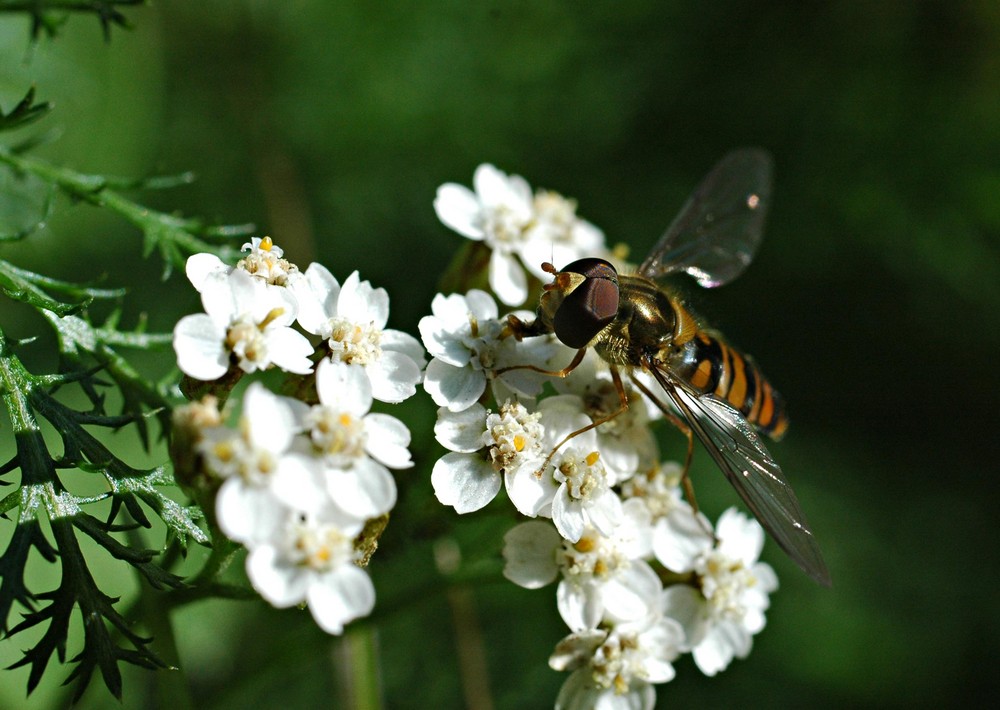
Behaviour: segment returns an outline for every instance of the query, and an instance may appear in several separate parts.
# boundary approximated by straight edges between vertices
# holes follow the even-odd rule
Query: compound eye
[[[606,260],[591,257],[577,260],[565,266],[562,270],[564,272],[576,273],[588,278],[609,279],[617,283],[617,272],[614,266]]]
[[[561,342],[572,348],[583,348],[606,326],[614,319],[618,311],[619,295],[617,279],[604,276],[596,276],[588,278],[566,296],[556,312],[553,321],[553,330]],[[602,263],[616,277],[617,273],[611,265],[598,259],[584,259],[569,265],[573,266],[585,262],[600,262],[598,270],[601,273],[608,273],[599,267]],[[583,273],[577,270],[572,273]]]

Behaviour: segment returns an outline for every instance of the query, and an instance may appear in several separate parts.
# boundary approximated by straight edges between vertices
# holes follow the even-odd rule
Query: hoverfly
[[[616,417],[629,407],[621,377],[623,371],[688,438],[683,480],[688,499],[695,504],[688,475],[693,449],[693,436],[697,436],[753,514],[787,554],[814,580],[829,587],[829,572],[797,498],[778,465],[766,449],[757,432],[779,440],[788,424],[782,399],[751,358],[726,343],[719,334],[703,327],[662,280],[667,276],[681,271],[693,276],[702,287],[713,288],[730,282],[748,266],[761,240],[771,187],[772,163],[768,153],[758,149],[741,149],[728,154],[708,174],[634,275],[620,274],[610,262],[597,258],[578,259],[559,270],[547,263],[542,267],[555,278],[544,286],[535,320],[528,324],[511,315],[509,322],[516,337],[551,333],[578,353],[563,371],[542,371],[562,378],[579,365],[590,347],[609,365],[620,400],[619,410],[566,437],[555,449],[576,435]],[[648,371],[680,417],[635,374]]]

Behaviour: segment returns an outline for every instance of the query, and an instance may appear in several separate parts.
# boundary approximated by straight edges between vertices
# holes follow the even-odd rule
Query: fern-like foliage
[[[170,472],[164,467],[134,468],[106,443],[103,433],[133,429],[144,447],[167,455],[164,436],[169,429],[171,407],[176,401],[175,373],[159,384],[140,374],[127,357],[131,350],[169,349],[172,334],[147,332],[144,321],[129,329],[120,325],[124,289],[68,282],[37,273],[0,259],[0,295],[37,311],[39,326],[53,329],[58,347],[58,371],[33,374],[20,356],[22,346],[9,340],[0,326],[0,397],[9,418],[15,454],[0,467],[0,485],[17,484],[0,502],[0,515],[15,527],[9,543],[0,553],[0,629],[9,638],[32,628],[44,631],[13,667],[29,667],[28,692],[38,685],[52,659],[74,665],[67,679],[79,698],[96,672],[114,696],[122,697],[121,662],[152,669],[165,667],[153,649],[153,639],[140,635],[93,573],[88,555],[105,554],[135,571],[146,587],[157,593],[180,592],[183,599],[197,597],[200,590],[219,590],[213,573],[198,576],[188,585],[160,561],[163,549],[184,553],[191,543],[211,544],[198,508],[177,502],[178,489]],[[31,142],[0,147],[0,216],[17,215],[15,227],[0,231],[0,239],[27,239],[44,221],[55,197],[88,203],[119,215],[142,231],[144,253],[162,256],[165,277],[192,252],[209,251],[232,258],[236,250],[222,244],[224,238],[248,233],[250,226],[218,226],[150,209],[127,195],[131,192],[168,187],[190,181],[190,175],[132,181],[79,173],[30,156]],[[29,125],[49,112],[47,103],[36,103],[33,89],[9,112],[0,111],[0,132]],[[33,557],[57,566],[59,582],[52,588],[38,589],[24,570]],[[134,530],[154,530],[164,541],[155,549],[145,549]],[[222,547],[214,552],[207,567],[217,571],[232,554]],[[69,659],[66,648],[79,645],[76,619],[82,619],[82,648]],[[97,323],[90,314],[99,303],[108,315]],[[107,8],[124,3],[89,3]],[[80,492],[79,482],[86,482],[87,494]],[[56,3],[33,3],[50,9]]]
[[[110,41],[110,34],[113,26],[124,28],[130,27],[127,19],[120,8],[145,4],[145,0],[0,0],[0,13],[10,13],[27,14],[31,19],[31,39],[36,40],[44,33],[49,37],[55,37],[72,14],[88,14],[96,17],[101,25],[105,41]]]

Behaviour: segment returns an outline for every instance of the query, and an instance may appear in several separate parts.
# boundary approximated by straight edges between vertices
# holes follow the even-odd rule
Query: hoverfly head
[[[544,286],[538,313],[552,328],[559,340],[570,347],[579,349],[588,345],[617,315],[619,300],[618,273],[608,261],[596,258],[585,258],[570,263],[560,271],[545,269],[554,275],[554,280]]]

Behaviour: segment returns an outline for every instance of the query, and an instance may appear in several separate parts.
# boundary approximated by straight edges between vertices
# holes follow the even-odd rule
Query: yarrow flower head
[[[555,449],[570,434],[578,432],[592,422],[582,410],[582,400],[572,395],[561,395],[544,399],[539,406],[545,431],[541,455],[526,459],[517,466],[505,469],[506,487],[511,500],[521,513],[531,516],[551,517],[561,535],[572,542],[580,539],[586,526],[590,525],[609,536],[621,520],[622,510],[620,498],[611,488],[611,480],[602,463],[595,433],[592,429],[577,434],[564,445]]]
[[[387,467],[401,469],[413,466],[409,453],[410,433],[404,424],[390,415],[369,412],[373,400],[370,382],[362,369],[343,362],[324,360],[317,366],[316,388],[320,403],[311,407],[301,419],[305,437],[298,448],[312,460],[310,485],[303,487],[298,505],[300,510],[322,513],[331,504],[346,513],[364,520],[385,514],[395,505],[397,494],[396,485]]]
[[[241,270],[271,286],[285,287],[301,276],[298,266],[283,258],[283,249],[274,243],[271,237],[253,237],[250,242],[243,244],[241,250],[249,253],[234,266],[226,265],[216,254],[206,253],[194,254],[187,259],[185,271],[193,286],[201,293],[204,284],[213,277],[225,276],[236,270]]]
[[[247,560],[247,573],[255,589],[273,606],[283,608],[305,603],[319,626],[330,634],[341,634],[345,623],[370,613],[375,603],[375,589],[366,572],[356,565],[361,554],[354,546],[354,540],[362,530],[363,521],[330,509],[323,517],[292,511],[288,512],[281,526],[250,550]]]
[[[289,372],[305,374],[312,370],[312,364],[308,359],[314,350],[308,340],[291,327],[295,320],[297,309],[296,299],[288,290],[268,287],[241,269],[225,273],[213,273],[200,284],[201,300],[206,313],[184,316],[174,329],[173,343],[180,369],[187,375],[198,380],[214,380],[224,376],[233,362],[242,372],[250,373],[276,366]]]
[[[432,315],[423,317],[418,325],[425,348],[432,357],[424,376],[424,387],[436,404],[452,411],[463,411],[484,396],[488,382],[493,384],[495,398],[501,401],[509,396],[533,397],[541,392],[546,377],[521,366],[528,365],[543,366],[559,346],[549,337],[528,338],[519,342],[507,331],[505,321],[499,321],[497,305],[487,293],[475,289],[464,295],[436,295],[432,302]],[[497,371],[514,366],[519,367],[498,375]]]
[[[230,539],[243,543],[250,543],[268,535],[280,522],[294,492],[302,487],[308,472],[308,463],[292,451],[293,440],[299,430],[297,423],[301,403],[275,395],[258,383],[252,383],[246,392],[238,429],[234,431],[221,425],[209,428],[197,446],[207,469],[222,480],[216,500],[216,516],[218,524]]]
[[[330,633],[341,633],[345,624],[372,611],[375,589],[361,565],[367,564],[398,493],[390,470],[412,467],[409,429],[394,417],[370,410],[374,399],[396,403],[415,393],[423,364],[423,350],[416,338],[387,328],[388,296],[353,274],[341,286],[324,267],[313,263],[303,274],[268,237],[244,244],[245,257],[230,267],[211,254],[193,255],[187,263],[187,275],[201,296],[206,312],[181,318],[173,337],[180,368],[192,378],[218,380],[220,393],[236,381],[221,377],[234,366],[248,375],[275,365],[298,376],[312,373],[314,348],[294,325],[322,338],[324,355],[315,370],[315,383],[298,378],[288,381],[287,391],[300,392],[310,403],[273,394],[259,382],[252,382],[245,391],[237,427],[225,426],[226,411],[213,396],[177,411],[173,460],[185,468],[184,481],[197,496],[214,497],[214,521],[225,535],[248,548],[247,573],[255,589],[276,607],[306,604],[319,625]]]
[[[424,362],[423,349],[414,337],[400,331],[386,328],[389,310],[388,296],[384,289],[372,287],[368,281],[361,281],[357,272],[353,272],[342,286],[324,266],[313,262],[293,285],[299,304],[298,321],[304,330],[324,339],[330,359],[363,368],[371,384],[372,394],[379,401],[396,403],[414,395]]]
[[[757,561],[764,542],[763,529],[756,521],[731,508],[721,516],[715,532],[716,542],[695,517],[677,511],[669,516],[668,533],[675,537],[669,568],[677,572],[694,574],[697,586],[675,585],[666,590],[667,612],[682,622],[696,665],[707,675],[714,675],[727,667],[734,657],[745,658],[751,650],[753,636],[764,628],[770,593],[777,589],[778,583],[772,568],[766,563]]]
[[[438,217],[446,225],[466,237],[483,242],[491,249],[489,268],[489,286],[503,303],[516,306],[524,303],[528,293],[525,266],[540,279],[544,273],[541,269],[541,262],[554,259],[559,263],[566,263],[586,255],[597,255],[604,250],[604,236],[596,227],[575,216],[575,204],[554,193],[542,191],[533,197],[530,185],[520,176],[506,174],[489,164],[483,164],[476,169],[473,179],[474,191],[455,183],[447,183],[438,189],[434,205]]]
[[[468,513],[482,508],[495,498],[501,487],[505,469],[518,466],[523,459],[537,460],[542,448],[543,429],[539,423],[540,414],[532,414],[519,402],[508,400],[500,408],[500,412],[490,412],[477,403],[459,412],[452,412],[443,406],[439,411],[435,432],[436,440],[451,451],[436,462],[432,474],[432,485],[439,501],[455,508],[458,513]]]
[[[655,572],[647,562],[631,554],[635,549],[628,540],[630,525],[621,524],[612,537],[605,537],[590,527],[576,543],[565,540],[548,521],[530,521],[515,526],[505,535],[503,553],[505,561],[504,575],[518,585],[529,589],[543,587],[561,575],[557,593],[557,604],[563,619],[574,632],[596,629],[602,620],[631,621],[644,617],[658,608],[662,586]]]
[[[682,651],[685,632],[675,620],[654,612],[640,621],[620,624],[610,624],[601,628],[574,633],[559,643],[549,662],[553,670],[574,671],[564,683],[555,703],[556,709],[587,710],[597,708],[613,710],[651,709],[655,703],[655,693],[652,685],[671,681],[676,674],[672,663]]]

